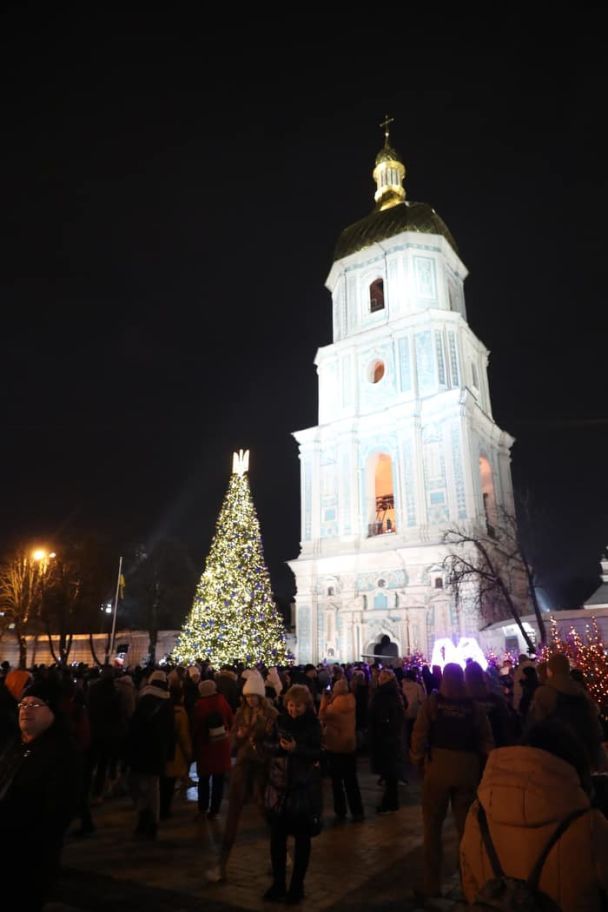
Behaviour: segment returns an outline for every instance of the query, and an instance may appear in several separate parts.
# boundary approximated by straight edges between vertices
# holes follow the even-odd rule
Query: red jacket
[[[194,706],[193,717],[193,738],[194,758],[197,763],[198,774],[204,776],[221,774],[229,771],[231,767],[231,740],[229,734],[233,721],[233,712],[222,694],[216,693],[209,696],[201,697]],[[206,720],[213,713],[222,717],[227,734],[223,740],[210,741]]]

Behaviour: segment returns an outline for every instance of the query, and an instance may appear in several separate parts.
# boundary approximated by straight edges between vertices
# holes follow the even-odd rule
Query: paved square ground
[[[63,858],[64,869],[56,893],[56,902],[48,905],[48,912],[72,909],[93,912],[100,910],[163,912],[183,912],[196,909],[211,912],[230,912],[235,909],[258,910],[273,908],[260,898],[270,883],[269,842],[266,826],[254,807],[248,805],[243,814],[239,835],[230,861],[227,883],[208,884],[203,872],[215,862],[223,825],[223,811],[218,821],[196,821],[196,791],[192,788],[187,795],[176,795],[172,819],[162,823],[156,843],[141,842],[132,837],[136,817],[129,797],[109,800],[94,810],[97,833],[85,839],[68,838]],[[302,909],[360,912],[369,908],[406,911],[418,908],[412,891],[420,886],[421,852],[420,786],[416,780],[400,787],[401,810],[393,814],[379,816],[374,812],[382,792],[364,757],[359,764],[359,775],[366,815],[364,823],[334,822],[329,780],[325,780],[324,830],[314,841]],[[450,820],[445,827],[446,888],[455,888],[456,852],[454,831]],[[441,903],[437,908],[452,908],[452,903]]]

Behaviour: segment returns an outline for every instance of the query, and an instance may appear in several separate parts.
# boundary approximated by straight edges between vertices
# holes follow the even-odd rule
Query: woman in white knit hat
[[[235,716],[232,732],[233,746],[236,751],[236,761],[231,773],[227,813],[218,866],[207,871],[207,880],[216,881],[225,880],[227,863],[237,835],[243,805],[253,798],[264,815],[264,792],[267,783],[270,759],[265,744],[272,732],[278,712],[265,697],[265,684],[261,675],[255,668],[244,671],[242,676],[245,680],[242,693],[242,702]]]

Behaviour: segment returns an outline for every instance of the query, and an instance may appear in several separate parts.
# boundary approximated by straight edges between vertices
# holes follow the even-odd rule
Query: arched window
[[[369,288],[370,302],[370,312],[375,312],[384,309],[385,305],[384,298],[384,284],[382,278],[378,278],[372,282]]]
[[[434,588],[437,589],[442,589],[444,588],[443,583],[443,579],[440,577],[436,577],[434,583]]]
[[[387,453],[375,453],[369,458],[367,467],[368,471],[369,511],[370,520],[368,526],[368,537],[396,532],[394,493],[392,459]]]
[[[485,455],[481,455],[479,460],[480,468],[480,477],[483,507],[487,530],[489,535],[494,535],[497,520],[495,492],[491,465],[488,459]]]

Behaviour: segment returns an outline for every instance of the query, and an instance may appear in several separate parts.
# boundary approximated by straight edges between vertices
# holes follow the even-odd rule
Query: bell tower
[[[513,439],[493,421],[487,377],[488,351],[467,324],[464,289],[467,271],[448,227],[430,205],[406,198],[404,161],[390,143],[389,117],[383,122],[384,144],[376,158],[373,175],[376,185],[372,212],[340,233],[326,286],[332,299],[333,342],[316,352],[319,392],[319,425],[295,433],[301,461],[301,552],[290,565],[297,579],[296,624],[299,662],[330,658],[349,662],[373,655],[382,642],[402,656],[419,649],[429,655],[435,638],[477,635],[477,611],[455,603],[445,584],[442,567],[446,551],[443,539],[447,527],[495,523],[498,509],[514,510],[509,454]]]

